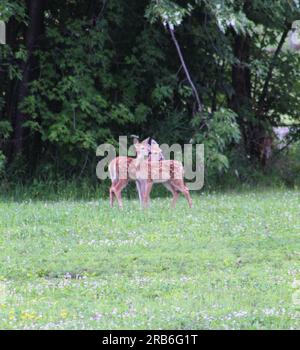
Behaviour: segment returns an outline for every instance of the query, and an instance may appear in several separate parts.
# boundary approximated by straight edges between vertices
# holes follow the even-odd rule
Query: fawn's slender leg
[[[175,207],[176,202],[178,198],[179,193],[177,191],[169,182],[166,182],[162,184],[172,193],[173,197],[172,203],[171,206],[174,207]]]
[[[146,184],[146,189],[144,195],[144,207],[148,207],[150,194],[153,184],[153,182],[151,181],[147,181]]]
[[[142,206],[143,206],[144,196],[146,189],[146,182],[147,184],[146,180],[137,180],[136,183],[137,188],[139,196],[140,204]]]
[[[174,187],[184,195],[188,202],[190,209],[192,206],[192,201],[189,193],[189,189],[185,186],[184,182],[181,178],[179,181],[179,179],[177,180],[173,180],[172,185],[173,183],[173,187]]]
[[[141,189],[141,185],[139,180],[136,180],[136,185],[139,197],[140,205],[142,205]]]
[[[114,202],[114,195],[115,197],[114,191],[114,187],[117,183],[119,181],[115,180],[113,182],[112,180],[111,186],[109,190],[110,200],[110,205],[112,209]]]
[[[116,197],[118,202],[119,208],[123,208],[123,206],[121,194],[122,190],[127,186],[128,182],[128,180],[122,180],[120,179],[112,189]]]
[[[123,206],[121,194],[121,191],[122,190],[118,191],[115,192],[119,207],[121,210],[123,207]]]
[[[110,200],[110,207],[113,208],[114,199],[113,186],[111,186],[109,190]]]
[[[188,202],[190,208],[192,208],[192,200],[190,196],[189,190],[184,184],[185,189],[184,187],[183,193]]]

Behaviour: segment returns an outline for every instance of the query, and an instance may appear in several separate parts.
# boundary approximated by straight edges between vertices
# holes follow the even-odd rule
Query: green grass
[[[98,201],[15,201],[3,198],[0,202],[0,329],[159,329],[300,329],[300,307],[293,298],[300,290],[293,287],[293,282],[300,279],[300,200],[298,191],[279,190],[250,193],[205,194],[193,196],[194,208],[190,211],[182,196],[175,210],[169,209],[170,198],[154,199],[150,210],[140,210],[136,200],[124,200],[124,211],[109,208],[107,199]]]

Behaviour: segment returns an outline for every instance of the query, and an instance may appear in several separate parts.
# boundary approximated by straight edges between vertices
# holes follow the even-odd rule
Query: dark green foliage
[[[7,23],[7,45],[0,45],[0,176],[10,179],[27,180],[32,177],[44,179],[94,177],[96,161],[95,152],[97,145],[106,142],[116,143],[120,135],[138,134],[143,137],[149,135],[164,143],[188,143],[191,139],[205,144],[208,174],[217,174],[225,170],[233,171],[229,156],[235,149],[257,162],[261,135],[267,135],[272,126],[283,124],[283,119],[298,124],[300,107],[299,90],[300,55],[288,49],[286,40],[291,24],[300,17],[298,1],[241,0],[237,1],[226,0],[156,1],[144,0],[50,1],[38,12],[34,12],[37,2],[33,0],[27,2],[2,0],[0,6],[1,19]],[[195,113],[195,100],[168,32],[164,26],[167,22],[173,26],[188,67],[204,108],[202,115]]]

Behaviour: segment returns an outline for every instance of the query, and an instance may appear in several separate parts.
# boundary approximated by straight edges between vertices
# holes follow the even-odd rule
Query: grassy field
[[[108,200],[88,201],[14,201],[0,198],[0,329],[7,329],[164,329],[300,329],[300,281],[300,248],[300,200],[298,191],[279,190],[251,193],[234,193],[193,195],[194,208],[190,211],[184,199],[180,199],[175,210],[169,209],[170,198],[153,199],[151,210],[140,211],[137,201],[125,200],[123,211],[109,209]]]

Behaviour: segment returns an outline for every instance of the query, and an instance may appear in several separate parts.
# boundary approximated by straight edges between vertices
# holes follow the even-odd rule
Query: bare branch
[[[173,41],[177,50],[177,52],[181,62],[181,64],[183,68],[188,81],[192,89],[194,96],[196,100],[197,106],[197,110],[200,114],[201,113],[203,112],[203,108],[199,95],[195,86],[193,82],[188,69],[185,62],[181,49],[175,35],[174,30],[168,23],[167,25]]]
[[[276,65],[277,59],[280,53],[286,39],[291,28],[292,24],[288,23],[281,37],[281,38],[275,51],[273,57],[271,61],[267,75],[260,98],[258,104],[258,115],[260,116],[264,111],[266,105],[269,86],[270,83],[272,79],[274,69]]]

